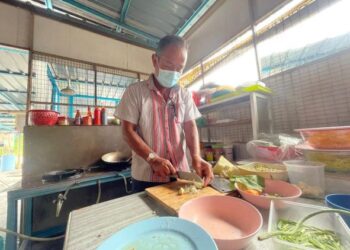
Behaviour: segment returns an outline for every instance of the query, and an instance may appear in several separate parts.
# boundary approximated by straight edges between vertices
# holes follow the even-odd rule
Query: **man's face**
[[[183,70],[185,66],[187,59],[187,51],[185,48],[181,48],[175,45],[169,45],[162,51],[160,55],[154,54],[152,55],[152,59],[153,65],[155,69],[155,75],[158,76],[159,74],[159,68],[166,70],[172,71],[176,71],[182,73]]]

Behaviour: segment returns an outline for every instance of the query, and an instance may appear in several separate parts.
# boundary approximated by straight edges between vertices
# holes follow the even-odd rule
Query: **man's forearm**
[[[200,157],[200,147],[198,131],[195,121],[194,120],[192,121],[185,122],[184,127],[186,143],[190,151],[190,152],[192,159],[195,157]]]
[[[152,150],[143,140],[138,134],[135,130],[123,126],[123,132],[124,138],[125,140],[133,151],[144,159],[147,160],[148,155],[152,152]]]

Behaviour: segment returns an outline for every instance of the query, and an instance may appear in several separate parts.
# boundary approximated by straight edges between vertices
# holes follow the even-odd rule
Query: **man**
[[[133,151],[132,170],[133,192],[142,191],[146,188],[170,181],[169,175],[175,175],[177,170],[190,171],[185,152],[186,152],[185,141],[191,155],[193,168],[204,180],[205,185],[209,184],[213,177],[211,165],[202,159],[200,155],[198,132],[195,120],[201,115],[194,104],[191,93],[186,89],[179,87],[178,82],[186,63],[187,57],[187,44],[180,36],[166,36],[160,40],[156,53],[151,56],[154,68],[154,72],[148,80],[132,84],[126,90],[116,111],[116,116],[122,120],[123,136]]]

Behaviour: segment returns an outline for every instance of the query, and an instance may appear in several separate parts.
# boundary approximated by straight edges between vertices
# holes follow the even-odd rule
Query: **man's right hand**
[[[169,160],[159,157],[157,157],[149,161],[151,167],[153,171],[157,176],[164,177],[171,175],[176,174],[176,170],[175,169]]]

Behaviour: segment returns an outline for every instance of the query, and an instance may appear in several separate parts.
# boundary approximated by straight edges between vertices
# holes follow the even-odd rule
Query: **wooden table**
[[[77,210],[71,212],[69,218],[64,246],[64,250],[76,250],[85,249],[83,250],[95,249],[106,239],[116,232],[130,224],[146,219],[157,216],[169,216],[168,212],[166,211],[156,202],[144,192],[135,194],[94,205]],[[267,250],[272,249],[269,241],[260,242],[255,239],[251,243],[245,250]],[[267,231],[268,215],[268,210],[260,210],[264,219],[264,224],[261,232]],[[321,205],[323,204],[317,201],[299,198],[297,202]]]

